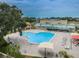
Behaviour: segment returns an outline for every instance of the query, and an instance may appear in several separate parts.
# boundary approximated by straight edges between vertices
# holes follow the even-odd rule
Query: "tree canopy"
[[[17,6],[12,6],[5,3],[0,3],[0,34],[3,35],[1,34],[6,35],[8,31],[10,31],[15,28],[18,24],[21,24],[18,22],[22,22],[21,19],[22,14],[21,10],[16,7]]]
[[[22,18],[25,22],[29,22],[32,23],[36,21],[36,18],[34,17],[24,17]]]
[[[19,27],[22,27],[21,23],[22,24],[24,25],[25,24],[22,20],[21,18],[22,14],[21,10],[19,9],[15,6],[6,4],[7,3],[0,3],[0,47],[7,45],[7,44],[3,38],[3,36],[5,36],[8,32],[13,30]],[[18,27],[18,25],[19,25],[19,26]]]
[[[3,36],[5,36],[10,31],[12,32],[12,30],[15,30],[16,28],[22,27],[23,25],[25,25],[25,22],[22,19],[21,17],[22,17],[22,13],[20,9],[18,9],[16,6],[13,5],[9,5],[5,3],[0,3],[0,47],[1,49],[0,49],[0,52],[7,53],[10,54],[12,56],[16,57],[16,54],[19,57],[21,56],[19,52],[15,52],[13,49],[15,49],[16,50],[16,48],[12,46],[10,46],[10,44],[9,44],[3,39]],[[9,47],[8,46],[9,46]],[[11,48],[12,48],[12,49]],[[20,55],[20,56],[19,56]]]

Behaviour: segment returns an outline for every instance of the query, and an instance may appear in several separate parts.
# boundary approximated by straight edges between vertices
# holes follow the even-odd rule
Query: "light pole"
[[[46,51],[46,47],[45,49],[45,54],[44,58],[47,58]]]

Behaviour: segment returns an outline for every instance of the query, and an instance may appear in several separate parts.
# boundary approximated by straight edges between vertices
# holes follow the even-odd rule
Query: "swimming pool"
[[[28,41],[31,43],[38,43],[47,42],[52,38],[54,37],[54,33],[46,32],[40,32],[36,33],[28,32],[22,32],[22,36],[28,37]]]

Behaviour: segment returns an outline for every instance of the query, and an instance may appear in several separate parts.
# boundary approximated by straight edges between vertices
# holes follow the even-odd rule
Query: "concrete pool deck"
[[[70,43],[71,38],[70,38],[70,35],[71,33],[68,32],[56,32],[56,31],[48,31],[52,33],[55,33],[56,35],[55,35],[54,39],[52,39],[50,40],[54,44],[54,50],[55,52],[59,52],[60,50],[63,50],[64,48],[68,53],[77,58],[79,58],[79,51],[78,50],[79,50],[79,46],[77,47],[74,46],[72,43],[72,48],[71,48],[71,43]],[[20,44],[20,52],[21,52],[21,54],[24,54],[24,55],[39,56],[39,57],[44,57],[42,55],[41,56],[39,52],[38,44],[31,44],[31,43],[29,43],[26,41],[26,44],[22,43],[21,40],[18,41],[18,40],[15,39],[15,40],[12,41],[16,41],[18,44]],[[26,30],[25,32],[34,32],[34,33],[40,32],[41,31],[41,32],[45,32],[46,30],[37,30],[37,29],[34,29],[33,30],[31,29],[31,30]],[[67,39],[66,45],[63,46],[62,44],[64,43],[62,42],[65,37]],[[15,33],[11,35],[11,36],[18,36],[19,34],[18,32],[16,34]],[[67,49],[65,49],[66,47]],[[10,35],[9,36],[10,36]],[[25,41],[25,40],[24,41]]]

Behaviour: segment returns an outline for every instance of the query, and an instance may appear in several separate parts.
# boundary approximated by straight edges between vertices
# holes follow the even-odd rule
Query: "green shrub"
[[[21,55],[18,48],[13,46],[11,44],[9,45],[5,46],[7,47],[2,47],[0,50],[2,52],[13,57],[18,58],[22,58],[26,56],[22,55]]]
[[[60,58],[61,57],[68,58],[72,58],[73,56],[68,54],[66,51],[62,50],[63,51],[59,51]]]

